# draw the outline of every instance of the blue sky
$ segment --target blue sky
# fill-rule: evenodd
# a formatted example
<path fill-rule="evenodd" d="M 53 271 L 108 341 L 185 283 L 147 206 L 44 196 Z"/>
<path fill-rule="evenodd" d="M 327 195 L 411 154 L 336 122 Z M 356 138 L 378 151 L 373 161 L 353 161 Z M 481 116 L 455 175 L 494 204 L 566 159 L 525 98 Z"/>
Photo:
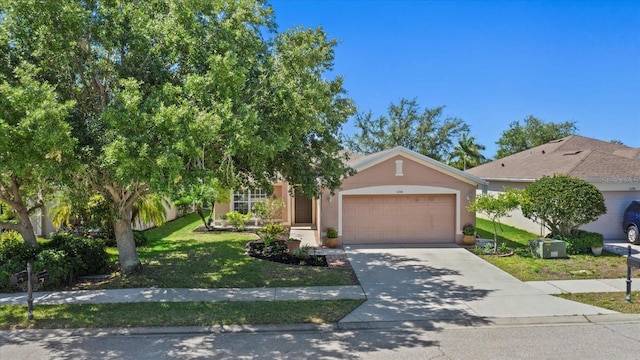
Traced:
<path fill-rule="evenodd" d="M 310 27 L 321 26 L 332 37 L 340 41 L 336 49 L 334 74 L 343 75 L 348 96 L 355 100 L 360 112 L 372 111 L 375 117 L 385 114 L 390 102 L 397 103 L 401 98 L 416 99 L 423 109 L 446 105 L 445 115 L 460 118 L 471 126 L 471 133 L 486 147 L 485 156 L 493 157 L 497 149 L 495 143 L 511 121 L 521 121 L 531 114 L 545 121 L 576 121 L 579 135 L 605 140 L 619 140 L 629 146 L 640 147 L 640 1 L 285 1 L 269 1 L 273 7 L 280 32 L 295 26 Z M 342 129 L 350 136 L 355 130 L 352 119 Z"/>

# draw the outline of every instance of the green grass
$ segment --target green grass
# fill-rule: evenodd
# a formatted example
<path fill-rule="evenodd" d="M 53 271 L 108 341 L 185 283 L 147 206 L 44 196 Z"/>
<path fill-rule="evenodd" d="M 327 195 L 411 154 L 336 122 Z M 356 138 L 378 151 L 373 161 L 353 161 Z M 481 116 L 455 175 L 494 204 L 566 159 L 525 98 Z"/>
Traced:
<path fill-rule="evenodd" d="M 580 255 L 572 255 L 567 259 L 541 259 L 533 257 L 528 249 L 528 241 L 539 237 L 534 234 L 502 224 L 502 231 L 498 227 L 498 244 L 505 243 L 515 251 L 514 257 L 500 257 L 488 255 L 481 255 L 482 258 L 523 281 L 533 281 L 606 278 L 626 278 L 626 261 L 624 257 L 606 252 L 597 257 L 590 254 Z M 493 239 L 493 227 L 491 221 L 483 219 L 477 219 L 477 232 L 480 237 Z M 635 277 L 638 270 L 634 270 Z"/>
<path fill-rule="evenodd" d="M 352 269 L 336 269 L 285 265 L 252 258 L 245 254 L 245 245 L 249 241 L 257 238 L 255 234 L 228 232 L 193 232 L 202 224 L 197 215 L 190 215 L 146 232 L 148 244 L 137 251 L 143 264 L 142 271 L 128 276 L 121 276 L 116 273 L 107 281 L 75 285 L 75 289 L 105 289 L 135 287 L 210 288 L 230 288 L 349 285 L 359 284 Z M 337 322 L 362 303 L 362 300 L 218 302 L 214 303 L 194 302 L 182 302 L 70 305 L 38 305 L 34 307 L 34 321 L 26 321 L 26 306 L 0 306 L 0 329 L 35 328 L 50 328 L 170 326 L 196 326 L 242 324 L 329 323 Z M 115 263 L 117 259 L 117 249 L 109 247 L 108 252 Z"/>
<path fill-rule="evenodd" d="M 117 275 L 108 281 L 97 284 L 84 284 L 80 288 L 88 289 L 129 288 L 135 287 L 196 288 L 230 288 L 349 285 L 358 284 L 352 269 L 333 269 L 317 267 L 293 266 L 254 259 L 245 254 L 245 245 L 249 241 L 257 238 L 255 234 L 230 232 L 193 232 L 202 224 L 197 215 L 192 214 L 146 232 L 149 241 L 146 246 L 138 248 L 138 253 L 143 265 L 142 271 L 125 277 Z M 109 249 L 109 253 L 117 259 L 117 249 Z"/>
<path fill-rule="evenodd" d="M 562 298 L 604 308 L 622 313 L 636 314 L 640 313 L 640 292 L 631 292 L 631 303 L 626 303 L 625 298 L 626 294 L 623 292 L 609 292 L 605 293 L 588 293 L 566 294 L 556 295 Z"/>
<path fill-rule="evenodd" d="M 26 306 L 0 306 L 0 329 L 25 329 L 66 328 L 155 327 L 178 326 L 193 326 L 265 324 L 312 323 L 335 323 L 361 304 L 364 300 L 343 300 L 321 301 L 306 301 L 218 302 L 214 303 L 196 302 L 179 302 L 110 304 L 54 305 L 34 305 L 34 320 L 30 321 L 26 320 Z"/>

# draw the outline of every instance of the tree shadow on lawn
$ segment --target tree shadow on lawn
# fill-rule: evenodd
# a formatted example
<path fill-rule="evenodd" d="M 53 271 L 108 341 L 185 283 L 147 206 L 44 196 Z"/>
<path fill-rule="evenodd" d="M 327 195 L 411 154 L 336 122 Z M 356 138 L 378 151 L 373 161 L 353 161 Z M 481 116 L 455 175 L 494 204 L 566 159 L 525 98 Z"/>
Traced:
<path fill-rule="evenodd" d="M 499 245 L 504 244 L 508 247 L 514 249 L 526 249 L 527 245 L 514 241 L 508 239 L 501 235 L 500 234 L 501 231 L 499 227 L 498 232 L 497 239 Z M 489 239 L 493 240 L 494 236 L 493 232 L 487 231 L 477 228 L 476 233 L 480 238 L 485 239 Z"/>
<path fill-rule="evenodd" d="M 92 288 L 174 287 L 185 288 L 230 288 L 337 285 L 349 285 L 358 284 L 351 269 L 334 269 L 304 266 L 286 265 L 253 258 L 245 253 L 245 245 L 252 238 L 244 236 L 237 240 L 211 241 L 204 242 L 195 240 L 166 240 L 171 244 L 163 245 L 161 250 L 157 248 L 141 249 L 139 253 L 143 266 L 139 272 L 124 277 L 116 276 L 107 284 L 103 284 L 99 287 L 85 287 Z"/>

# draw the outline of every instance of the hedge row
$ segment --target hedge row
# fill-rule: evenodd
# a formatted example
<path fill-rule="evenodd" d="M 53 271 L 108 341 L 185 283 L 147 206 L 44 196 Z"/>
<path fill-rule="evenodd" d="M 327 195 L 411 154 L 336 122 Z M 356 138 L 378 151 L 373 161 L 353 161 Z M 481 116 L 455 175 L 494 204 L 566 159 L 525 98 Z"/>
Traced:
<path fill-rule="evenodd" d="M 79 276 L 101 274 L 109 271 L 109 258 L 106 252 L 105 242 L 101 239 L 95 239 L 79 238 L 67 233 L 59 233 L 53 236 L 49 243 L 36 249 L 25 244 L 21 236 L 17 232 L 7 231 L 0 234 L 0 291 L 13 291 L 17 289 L 9 284 L 10 275 L 26 269 L 27 262 L 32 261 L 33 274 L 47 269 L 49 276 L 44 287 L 57 287 L 69 284 Z"/>

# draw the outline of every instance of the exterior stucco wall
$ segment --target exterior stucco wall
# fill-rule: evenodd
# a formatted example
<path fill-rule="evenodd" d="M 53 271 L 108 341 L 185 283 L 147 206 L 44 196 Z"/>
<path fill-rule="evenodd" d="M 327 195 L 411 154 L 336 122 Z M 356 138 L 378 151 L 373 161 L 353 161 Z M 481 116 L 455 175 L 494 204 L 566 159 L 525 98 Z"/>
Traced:
<path fill-rule="evenodd" d="M 456 230 L 456 240 L 459 241 L 462 237 L 461 229 L 463 224 L 468 222 L 475 223 L 475 214 L 465 210 L 470 198 L 475 194 L 476 186 L 444 173 L 440 170 L 401 155 L 396 155 L 386 160 L 360 171 L 355 175 L 344 180 L 342 186 L 332 197 L 328 191 L 323 193 L 321 210 L 322 216 L 322 235 L 326 234 L 327 228 L 332 227 L 340 231 L 340 200 L 342 194 L 425 194 L 429 193 L 436 194 L 454 194 L 456 198 L 457 223 Z M 397 176 L 397 161 L 402 161 L 402 176 Z"/>
<path fill-rule="evenodd" d="M 581 229 L 601 233 L 606 240 L 613 240 L 624 239 L 625 235 L 621 227 L 622 215 L 624 211 L 631 201 L 640 199 L 640 187 L 630 186 L 626 184 L 594 183 L 595 186 L 602 192 L 607 209 L 607 213 L 603 215 L 596 221 L 582 226 Z M 505 224 L 534 233 L 539 236 L 544 236 L 549 233 L 546 228 L 539 224 L 523 216 L 521 210 L 517 209 L 511 213 L 510 217 L 501 218 L 500 221 Z M 490 182 L 488 187 L 489 193 L 502 191 L 504 187 L 517 188 L 525 188 L 528 183 L 494 182 Z M 487 218 L 481 214 L 477 213 L 478 218 Z"/>

